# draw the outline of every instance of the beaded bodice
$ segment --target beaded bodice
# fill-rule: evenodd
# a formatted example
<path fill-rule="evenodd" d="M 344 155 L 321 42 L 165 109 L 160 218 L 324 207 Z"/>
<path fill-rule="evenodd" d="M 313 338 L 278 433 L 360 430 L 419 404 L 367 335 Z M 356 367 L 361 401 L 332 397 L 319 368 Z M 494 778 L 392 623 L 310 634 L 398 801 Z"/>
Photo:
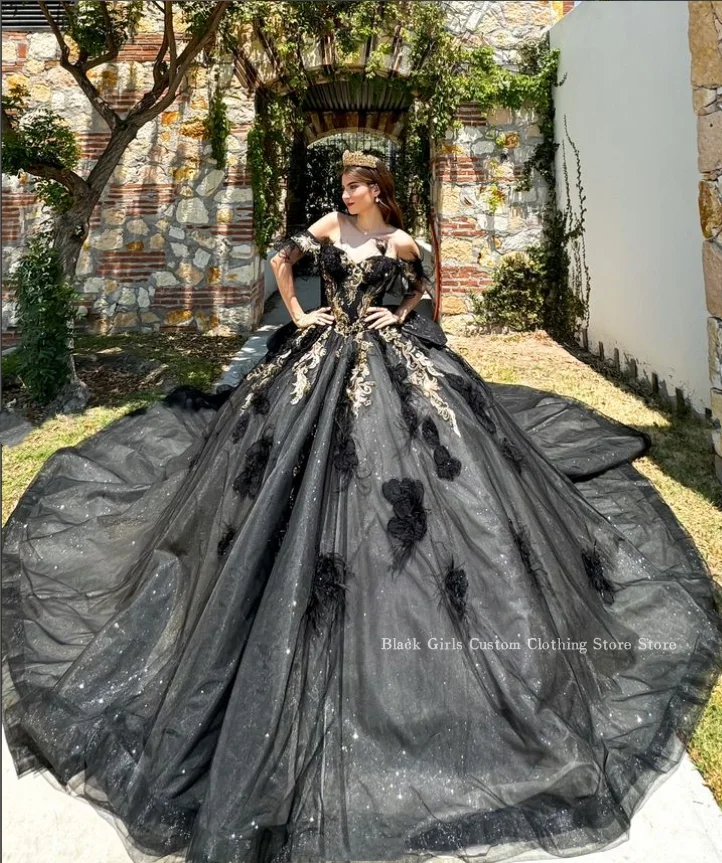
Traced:
<path fill-rule="evenodd" d="M 371 305 L 378 304 L 387 293 L 399 299 L 426 291 L 433 296 L 433 281 L 423 265 L 421 258 L 406 259 L 389 256 L 387 240 L 375 240 L 379 252 L 355 261 L 345 249 L 338 246 L 329 238 L 318 238 L 306 228 L 292 235 L 277 242 L 275 246 L 286 260 L 294 264 L 307 254 L 313 256 L 316 271 L 321 279 L 321 305 L 331 307 L 336 322 L 335 329 L 342 334 L 361 329 L 364 314 Z"/>

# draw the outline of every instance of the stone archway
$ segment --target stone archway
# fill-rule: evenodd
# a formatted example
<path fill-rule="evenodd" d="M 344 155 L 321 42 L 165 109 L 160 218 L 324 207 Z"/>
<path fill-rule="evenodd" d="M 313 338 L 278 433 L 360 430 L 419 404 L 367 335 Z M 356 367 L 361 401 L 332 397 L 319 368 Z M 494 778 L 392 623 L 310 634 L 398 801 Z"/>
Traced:
<path fill-rule="evenodd" d="M 530 191 L 515 191 L 515 182 L 524 172 L 524 166 L 542 139 L 536 116 L 527 109 L 485 112 L 475 103 L 461 104 L 458 115 L 463 129 L 440 143 L 430 154 L 432 222 L 424 227 L 437 285 L 434 317 L 444 314 L 460 314 L 471 310 L 470 292 L 482 292 L 492 283 L 495 267 L 507 251 L 524 249 L 538 241 L 542 231 L 541 214 L 548 194 L 542 177 L 534 175 Z M 400 26 L 395 34 L 361 45 L 355 53 L 340 63 L 333 36 L 325 37 L 303 50 L 304 73 L 308 76 L 315 101 L 303 107 L 287 82 L 273 42 L 255 30 L 239 50 L 236 67 L 240 81 L 251 90 L 259 86 L 280 91 L 295 100 L 299 110 L 308 106 L 306 127 L 295 147 L 302 148 L 321 137 L 344 129 L 352 134 L 365 130 L 382 132 L 393 139 L 402 137 L 405 106 L 394 101 L 397 84 L 402 90 L 411 72 L 408 46 L 399 36 Z M 448 29 L 464 42 L 490 45 L 499 64 L 514 66 L 516 45 L 538 37 L 574 6 L 570 3 L 455 2 L 443 4 Z M 368 60 L 378 42 L 385 42 L 390 50 L 373 80 L 364 75 Z M 355 76 L 363 83 L 354 91 L 344 83 Z M 504 192 L 501 206 L 497 201 L 500 191 Z"/>
<path fill-rule="evenodd" d="M 236 71 L 243 86 L 250 90 L 261 87 L 283 93 L 294 99 L 305 119 L 304 130 L 294 141 L 291 159 L 296 168 L 290 172 L 296 179 L 303 172 L 297 168 L 305 164 L 304 151 L 325 138 L 335 135 L 359 136 L 378 135 L 399 146 L 402 141 L 408 113 L 413 101 L 407 81 L 412 70 L 409 61 L 409 47 L 400 36 L 401 28 L 399 24 L 394 35 L 373 37 L 359 47 L 355 54 L 339 60 L 333 37 L 323 38 L 304 51 L 304 71 L 310 83 L 301 101 L 287 84 L 282 65 L 271 41 L 257 30 L 238 45 L 236 56 Z M 286 230 L 305 223 L 300 202 L 304 188 L 295 187 L 292 181 L 287 189 Z M 437 219 L 432 217 L 433 224 L 425 226 L 421 236 L 413 230 L 414 238 L 425 246 L 427 268 L 433 271 L 435 267 L 434 238 L 438 232 Z M 384 44 L 389 48 L 373 76 L 366 76 L 366 67 L 373 51 Z M 438 201 L 444 198 L 432 171 L 431 201 Z M 434 313 L 438 317 L 440 304 L 437 296 Z"/>
<path fill-rule="evenodd" d="M 381 78 L 365 79 L 353 74 L 342 78 L 342 72 L 329 81 L 321 77 L 309 87 L 301 107 L 305 120 L 304 130 L 295 140 L 291 156 L 291 166 L 286 192 L 286 231 L 293 231 L 312 222 L 331 209 L 345 210 L 336 182 L 335 171 L 344 149 L 374 151 L 382 155 L 393 175 L 396 165 L 396 153 L 402 145 L 408 112 L 412 99 L 407 89 L 399 84 L 398 79 Z M 433 272 L 435 255 L 432 239 L 432 225 L 421 233 L 411 231 L 424 251 L 426 268 Z M 313 187 L 320 184 L 311 180 L 315 172 L 307 167 L 309 161 L 329 179 L 319 185 L 327 187 L 324 204 L 320 209 L 314 207 Z M 438 315 L 439 301 L 425 298 L 418 308 L 420 313 L 430 316 Z M 325 144 L 330 151 L 328 159 L 313 159 L 311 151 L 323 149 Z M 433 200 L 439 199 L 440 190 L 432 188 Z M 302 267 L 298 274 L 305 275 Z"/>
<path fill-rule="evenodd" d="M 313 203 L 305 207 L 301 199 L 306 192 L 302 180 L 311 149 L 320 150 L 326 145 L 331 151 L 333 142 L 337 140 L 341 149 L 373 149 L 382 154 L 393 173 L 396 152 L 401 143 L 411 98 L 405 88 L 399 85 L 398 81 L 390 84 L 389 79 L 365 79 L 357 75 L 329 80 L 316 80 L 306 92 L 301 108 L 305 119 L 304 131 L 298 137 L 293 150 L 290 176 L 297 181 L 289 183 L 287 215 L 290 226 L 303 223 L 314 211 Z M 340 195 L 326 201 L 330 207 L 343 208 Z"/>

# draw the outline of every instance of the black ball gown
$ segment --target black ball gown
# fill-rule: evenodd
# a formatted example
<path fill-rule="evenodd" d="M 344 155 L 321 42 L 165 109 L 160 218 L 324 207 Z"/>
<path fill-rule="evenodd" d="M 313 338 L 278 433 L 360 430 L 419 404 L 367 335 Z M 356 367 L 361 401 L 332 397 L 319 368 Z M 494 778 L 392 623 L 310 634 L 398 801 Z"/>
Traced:
<path fill-rule="evenodd" d="M 623 838 L 644 795 L 678 763 L 722 666 L 720 596 L 700 555 L 665 503 L 630 463 L 649 448 L 649 437 L 568 399 L 524 387 L 487 383 L 448 344 L 441 328 L 413 312 L 403 325 L 367 330 L 359 315 L 370 305 L 429 286 L 422 260 L 393 260 L 384 249 L 361 261 L 304 228 L 276 245 L 293 263 L 307 254 L 322 275 L 322 304 L 333 307 L 333 326 L 281 327 L 269 344 L 269 353 L 236 388 L 215 395 L 183 388 L 49 458 L 6 523 L 3 552 L 4 724 L 17 771 L 44 770 L 119 820 L 133 859 L 174 853 L 193 863 L 426 859 L 448 853 L 497 861 L 536 849 L 561 857 L 596 849 Z"/>

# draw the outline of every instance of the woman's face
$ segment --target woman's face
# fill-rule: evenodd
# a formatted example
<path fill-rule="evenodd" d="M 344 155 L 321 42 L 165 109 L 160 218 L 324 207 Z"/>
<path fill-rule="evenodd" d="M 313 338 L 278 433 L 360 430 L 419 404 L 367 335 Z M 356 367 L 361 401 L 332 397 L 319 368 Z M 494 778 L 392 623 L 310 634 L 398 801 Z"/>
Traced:
<path fill-rule="evenodd" d="M 342 195 L 343 201 L 350 213 L 357 214 L 362 211 L 366 210 L 375 205 L 374 186 L 370 186 L 348 174 L 344 174 L 342 178 L 342 186 L 343 190 Z"/>

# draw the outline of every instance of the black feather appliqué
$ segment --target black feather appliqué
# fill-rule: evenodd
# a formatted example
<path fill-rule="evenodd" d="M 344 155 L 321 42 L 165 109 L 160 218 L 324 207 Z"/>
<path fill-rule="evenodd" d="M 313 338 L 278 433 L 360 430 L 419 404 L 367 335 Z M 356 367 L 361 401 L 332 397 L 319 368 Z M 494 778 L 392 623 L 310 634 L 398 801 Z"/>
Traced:
<path fill-rule="evenodd" d="M 596 538 L 592 550 L 586 549 L 582 551 L 582 556 L 586 572 L 590 582 L 594 588 L 600 595 L 605 604 L 610 605 L 614 602 L 614 588 L 611 582 L 606 578 L 600 554 L 596 548 Z"/>
<path fill-rule="evenodd" d="M 433 419 L 427 415 L 422 424 L 422 435 L 425 442 L 432 448 L 437 475 L 442 479 L 453 480 L 461 472 L 461 461 L 451 455 L 447 447 L 441 444 L 437 426 Z"/>
<path fill-rule="evenodd" d="M 490 434 L 496 434 L 496 426 L 489 412 L 490 402 L 483 387 L 473 380 L 451 373 L 446 373 L 445 377 L 452 387 L 463 396 L 482 425 Z"/>
<path fill-rule="evenodd" d="M 509 528 L 525 568 L 532 576 L 536 576 L 533 565 L 532 556 L 532 552 L 526 528 L 524 527 L 517 530 L 511 519 L 507 519 Z"/>
<path fill-rule="evenodd" d="M 344 607 L 346 586 L 348 574 L 345 562 L 340 555 L 333 553 L 319 553 L 316 560 L 310 596 L 305 612 L 305 616 L 311 628 L 318 635 L 327 622 L 334 619 L 338 611 Z"/>
<path fill-rule="evenodd" d="M 427 529 L 427 511 L 423 505 L 424 495 L 424 487 L 421 481 L 409 478 L 395 478 L 382 483 L 382 494 L 392 504 L 394 514 L 387 523 L 387 530 L 395 547 L 394 556 L 394 567 L 400 567 L 405 563 L 414 547 L 425 536 Z"/>
<path fill-rule="evenodd" d="M 400 400 L 402 420 L 411 440 L 416 438 L 420 421 L 418 414 L 412 403 L 413 388 L 411 383 L 408 379 L 408 369 L 404 361 L 393 362 L 389 354 L 389 348 L 385 339 L 375 334 L 376 343 L 378 344 L 394 390 Z"/>
<path fill-rule="evenodd" d="M 181 385 L 174 388 L 164 397 L 163 402 L 172 406 L 177 406 L 185 410 L 197 411 L 203 409 L 218 410 L 228 399 L 232 392 L 232 388 L 226 387 L 215 393 L 208 393 L 196 387 L 189 385 Z"/>
<path fill-rule="evenodd" d="M 334 417 L 334 440 L 332 456 L 333 466 L 340 475 L 341 487 L 346 487 L 351 477 L 358 472 L 359 462 L 356 445 L 351 433 L 353 422 L 352 406 L 347 391 L 348 384 L 359 357 L 359 348 L 357 342 L 352 342 L 349 351 L 343 382 L 343 394 L 335 410 Z"/>
<path fill-rule="evenodd" d="M 273 431 L 267 431 L 263 436 L 249 447 L 246 453 L 243 468 L 234 480 L 232 488 L 242 497 L 248 497 L 253 499 L 257 496 L 261 486 L 263 475 L 269 459 L 273 444 Z"/>
<path fill-rule="evenodd" d="M 232 435 L 232 441 L 237 444 L 244 436 L 247 430 L 250 418 L 248 412 L 243 412 L 238 419 L 234 428 Z"/>
<path fill-rule="evenodd" d="M 450 605 L 460 623 L 465 620 L 467 612 L 467 602 L 468 578 L 464 569 L 460 567 L 456 567 L 452 557 L 452 560 L 443 576 L 443 583 L 446 595 Z"/>
<path fill-rule="evenodd" d="M 523 465 L 525 460 L 523 454 L 519 448 L 506 437 L 501 442 L 500 449 L 505 458 L 511 462 L 518 474 L 521 474 Z"/>
<path fill-rule="evenodd" d="M 231 544 L 236 534 L 236 529 L 232 526 L 227 526 L 224 530 L 220 540 L 218 542 L 217 549 L 217 553 L 220 557 L 224 556 Z"/>
<path fill-rule="evenodd" d="M 267 392 L 272 382 L 272 378 L 263 386 L 254 392 L 251 399 L 251 405 L 257 414 L 265 415 L 268 414 L 270 407 L 270 402 L 268 398 Z"/>

